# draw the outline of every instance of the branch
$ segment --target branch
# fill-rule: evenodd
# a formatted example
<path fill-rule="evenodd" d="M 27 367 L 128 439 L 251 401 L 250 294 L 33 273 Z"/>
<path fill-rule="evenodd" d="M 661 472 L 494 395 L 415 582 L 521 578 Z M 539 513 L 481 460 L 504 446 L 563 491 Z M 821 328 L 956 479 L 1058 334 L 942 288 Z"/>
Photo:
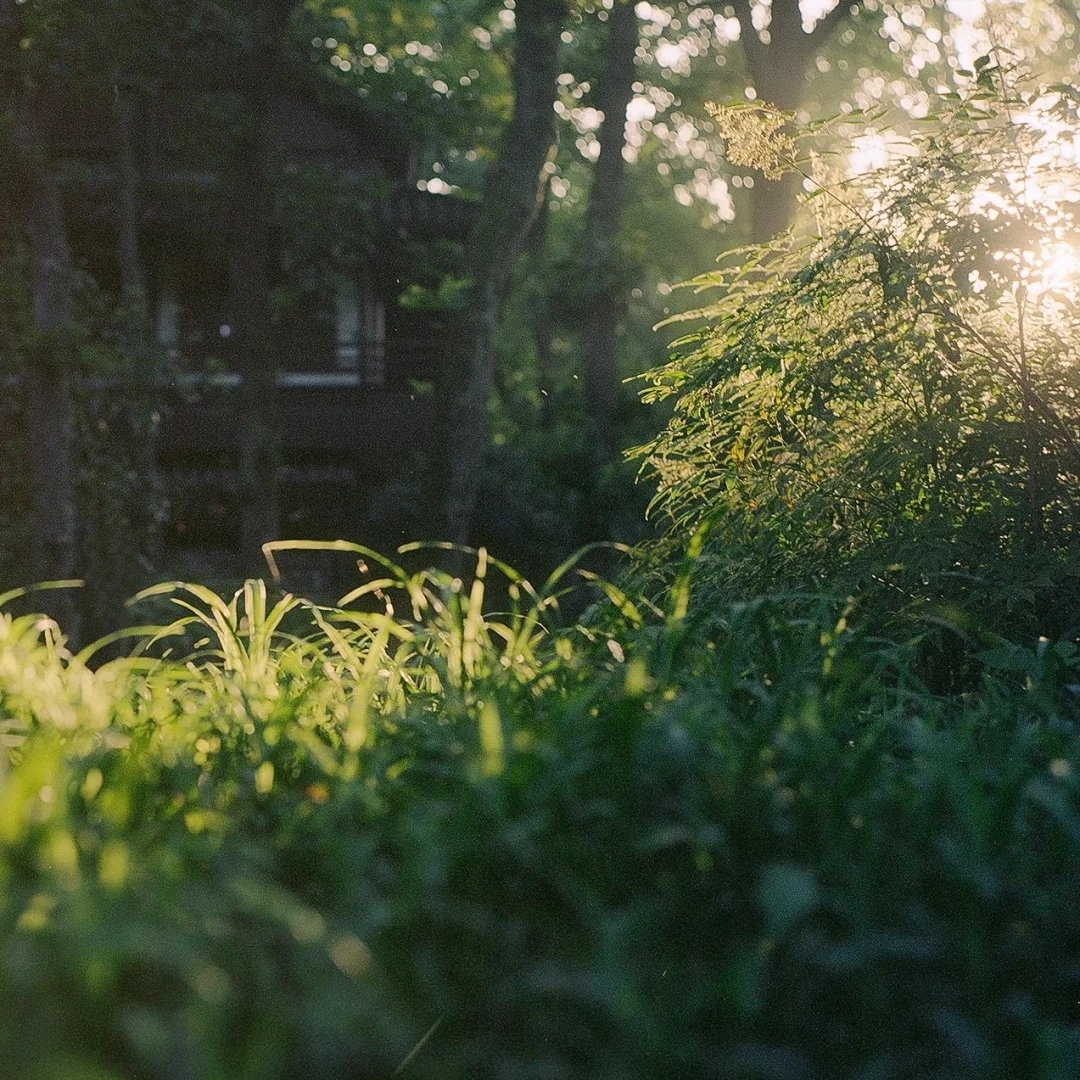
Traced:
<path fill-rule="evenodd" d="M 814 53 L 826 43 L 841 23 L 849 17 L 852 4 L 847 0 L 842 0 L 816 23 L 814 30 L 810 33 L 803 32 L 801 11 L 797 0 L 773 0 L 771 21 L 768 28 L 771 38 L 770 45 L 764 44 L 753 25 L 751 0 L 732 0 L 735 13 L 740 25 L 740 42 L 743 47 L 747 68 L 760 93 L 762 89 L 759 83 L 785 81 L 776 67 L 782 65 L 788 76 L 801 77 Z M 856 7 L 862 0 L 855 0 Z"/>
<path fill-rule="evenodd" d="M 1013 366 L 1008 357 L 1004 355 L 980 332 L 951 311 L 937 310 L 936 314 L 943 322 L 969 334 L 985 350 L 987 357 L 1005 373 L 1045 421 L 1055 429 L 1059 440 L 1064 447 L 1067 456 L 1072 460 L 1074 469 L 1080 474 L 1080 444 L 1073 435 L 1069 425 L 1065 422 L 1049 402 L 1032 387 Z"/>
<path fill-rule="evenodd" d="M 842 22 L 852 14 L 852 8 L 861 8 L 863 0 L 857 0 L 853 3 L 849 3 L 848 0 L 840 0 L 828 13 L 818 20 L 812 32 L 806 37 L 815 39 L 815 47 L 819 47 L 828 41 Z"/>

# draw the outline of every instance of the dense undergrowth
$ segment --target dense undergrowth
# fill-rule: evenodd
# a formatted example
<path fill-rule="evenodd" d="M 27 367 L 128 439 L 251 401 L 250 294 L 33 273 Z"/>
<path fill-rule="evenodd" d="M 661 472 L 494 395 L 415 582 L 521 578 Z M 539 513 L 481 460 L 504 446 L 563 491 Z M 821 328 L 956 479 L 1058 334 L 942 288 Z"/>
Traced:
<path fill-rule="evenodd" d="M 398 1075 L 439 1078 L 744 1078 L 1052 1080 L 1080 1075 L 1080 659 L 1071 643 L 969 642 L 969 690 L 946 697 L 927 691 L 908 648 L 861 637 L 824 604 L 817 620 L 791 620 L 761 601 L 694 619 L 688 563 L 659 608 L 592 580 L 598 600 L 578 624 L 560 626 L 557 577 L 538 593 L 481 554 L 470 582 L 433 571 L 411 575 L 361 552 L 376 572 L 336 609 L 319 608 L 250 582 L 230 603 L 197 586 L 161 586 L 185 619 L 138 635 L 128 658 L 66 654 L 56 627 L 36 617 L 0 616 L 3 771 L 0 781 L 0 1058 L 3 1075 L 28 1080 L 330 1080 Z M 508 574 L 509 614 L 483 612 L 487 577 Z"/>

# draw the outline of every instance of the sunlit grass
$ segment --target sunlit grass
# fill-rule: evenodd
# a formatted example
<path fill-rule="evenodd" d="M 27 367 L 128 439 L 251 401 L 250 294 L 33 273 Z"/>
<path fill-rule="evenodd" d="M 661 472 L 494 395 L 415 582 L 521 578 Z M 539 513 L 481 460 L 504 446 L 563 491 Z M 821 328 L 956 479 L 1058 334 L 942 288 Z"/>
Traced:
<path fill-rule="evenodd" d="M 864 640 L 822 607 L 819 620 L 787 621 L 763 600 L 701 617 L 690 600 L 700 543 L 686 555 L 668 592 L 648 599 L 568 564 L 537 588 L 481 550 L 466 577 L 431 568 L 415 571 L 354 545 L 331 544 L 362 559 L 361 583 L 336 605 L 320 606 L 252 580 L 227 599 L 189 582 L 160 585 L 135 601 L 175 607 L 177 620 L 129 633 L 127 656 L 67 652 L 60 628 L 41 618 L 0 616 L 0 1043 L 11 1076 L 74 1080 L 188 1076 L 204 1080 L 391 1075 L 455 1078 L 519 1074 L 582 1077 L 703 1075 L 719 1060 L 732 1075 L 848 1076 L 895 1059 L 903 1075 L 1064 1077 L 1076 1053 L 1075 966 L 1080 953 L 1080 746 L 1070 688 L 1080 667 L 1075 646 L 1044 643 L 1034 650 L 986 640 L 970 692 L 951 700 L 929 694 L 916 677 L 917 650 Z M 562 620 L 559 601 L 575 579 L 595 600 L 581 621 Z M 271 545 L 273 560 L 297 544 Z"/>

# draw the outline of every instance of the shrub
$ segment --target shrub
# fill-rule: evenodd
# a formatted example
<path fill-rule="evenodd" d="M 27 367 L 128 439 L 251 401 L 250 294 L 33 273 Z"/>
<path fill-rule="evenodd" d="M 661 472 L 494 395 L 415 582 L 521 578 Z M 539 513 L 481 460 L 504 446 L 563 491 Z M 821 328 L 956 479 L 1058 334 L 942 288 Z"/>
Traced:
<path fill-rule="evenodd" d="M 654 509 L 667 520 L 677 546 L 705 523 L 712 529 L 697 595 L 703 603 L 770 592 L 852 594 L 878 626 L 915 616 L 1020 632 L 1073 633 L 1080 622 L 1080 479 L 1078 330 L 1080 326 L 1080 259 L 1075 246 L 1080 172 L 1068 151 L 1077 120 L 1075 90 L 1061 86 L 1021 93 L 1012 74 L 982 58 L 968 94 L 944 96 L 937 116 L 919 124 L 907 140 L 888 135 L 899 154 L 887 168 L 816 190 L 819 235 L 804 241 L 787 236 L 761 249 L 733 253 L 727 265 L 688 284 L 719 297 L 693 314 L 708 326 L 682 342 L 682 354 L 648 375 L 650 400 L 675 396 L 674 417 L 658 438 L 639 452 L 660 481 Z M 726 124 L 732 153 L 759 158 L 772 168 L 795 167 L 791 141 L 765 124 L 754 141 L 745 114 Z"/>

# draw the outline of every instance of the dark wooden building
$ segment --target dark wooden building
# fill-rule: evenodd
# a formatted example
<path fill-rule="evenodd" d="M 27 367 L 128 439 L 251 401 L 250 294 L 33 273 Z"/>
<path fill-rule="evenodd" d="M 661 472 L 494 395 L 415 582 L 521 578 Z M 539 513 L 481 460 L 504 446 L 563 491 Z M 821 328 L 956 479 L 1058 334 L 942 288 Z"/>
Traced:
<path fill-rule="evenodd" d="M 266 109 L 272 264 L 266 363 L 274 374 L 269 413 L 283 536 L 342 536 L 392 541 L 404 489 L 430 474 L 441 452 L 436 411 L 437 388 L 458 337 L 453 313 L 407 302 L 409 295 L 451 265 L 470 224 L 470 204 L 456 197 L 420 191 L 416 181 L 417 147 L 389 119 L 331 80 L 297 69 L 278 79 Z M 244 211 L 229 192 L 230 144 L 244 99 L 224 90 L 164 86 L 153 94 L 126 91 L 123 111 L 114 100 L 55 100 L 46 111 L 46 139 L 60 172 L 73 251 L 100 287 L 119 297 L 127 278 L 139 278 L 146 332 L 162 375 L 160 421 L 153 452 L 169 505 L 166 539 L 174 548 L 234 550 L 239 542 L 238 471 L 242 365 L 235 361 L 230 309 L 230 259 L 235 261 L 233 216 Z"/>

